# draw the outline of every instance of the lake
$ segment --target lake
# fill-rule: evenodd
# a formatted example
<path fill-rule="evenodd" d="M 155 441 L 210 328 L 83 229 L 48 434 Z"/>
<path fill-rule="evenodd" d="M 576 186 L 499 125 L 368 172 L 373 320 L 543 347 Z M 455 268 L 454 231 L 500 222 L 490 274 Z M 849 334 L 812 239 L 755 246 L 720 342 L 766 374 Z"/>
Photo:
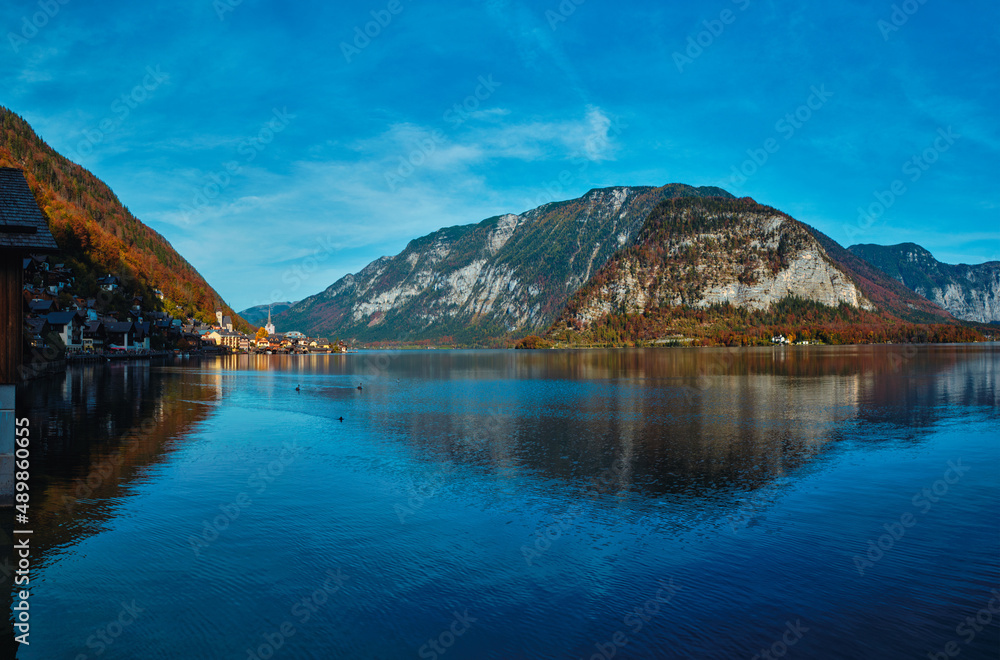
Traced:
<path fill-rule="evenodd" d="M 31 418 L 31 645 L 17 647 L 17 658 L 81 660 L 85 658 L 504 658 L 998 658 L 1000 644 L 1000 344 L 977 345 L 572 351 L 447 351 L 371 352 L 326 356 L 246 356 L 84 366 L 19 389 L 18 415 Z"/>

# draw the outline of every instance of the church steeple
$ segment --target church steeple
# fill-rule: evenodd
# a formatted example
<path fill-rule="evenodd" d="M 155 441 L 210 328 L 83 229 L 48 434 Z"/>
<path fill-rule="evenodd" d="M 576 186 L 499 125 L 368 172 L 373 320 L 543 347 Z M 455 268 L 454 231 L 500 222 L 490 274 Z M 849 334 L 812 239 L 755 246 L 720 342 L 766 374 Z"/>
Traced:
<path fill-rule="evenodd" d="M 271 303 L 268 306 L 268 320 L 266 326 L 265 324 L 265 329 L 268 335 L 275 335 L 275 327 L 272 322 L 271 317 Z"/>

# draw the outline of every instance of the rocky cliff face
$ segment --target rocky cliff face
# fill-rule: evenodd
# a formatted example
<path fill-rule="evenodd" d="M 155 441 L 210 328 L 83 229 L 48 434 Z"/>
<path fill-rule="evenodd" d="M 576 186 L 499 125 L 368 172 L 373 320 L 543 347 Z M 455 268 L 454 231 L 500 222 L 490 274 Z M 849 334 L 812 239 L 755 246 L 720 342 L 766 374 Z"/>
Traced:
<path fill-rule="evenodd" d="M 632 244 L 650 211 L 662 200 L 682 196 L 732 196 L 722 190 L 674 184 L 662 187 L 621 187 L 593 190 L 577 200 L 548 204 L 519 215 L 502 215 L 471 225 L 446 228 L 412 241 L 401 254 L 374 261 L 357 274 L 346 276 L 321 293 L 299 302 L 275 319 L 279 327 L 366 341 L 434 339 L 451 336 L 460 341 L 471 341 L 518 332 L 536 332 L 548 326 L 569 298 L 622 247 Z"/>
<path fill-rule="evenodd" d="M 949 312 L 918 294 L 856 254 L 842 247 L 831 238 L 814 228 L 804 225 L 823 248 L 828 256 L 842 271 L 850 273 L 853 280 L 865 295 L 870 300 L 881 310 L 905 321 L 913 323 L 954 323 L 956 320 Z"/>
<path fill-rule="evenodd" d="M 805 330 L 823 321 L 844 341 L 869 339 L 880 324 L 917 323 L 956 323 L 947 311 L 850 251 L 816 230 L 749 198 L 735 199 L 723 190 L 673 184 L 659 188 L 644 187 L 595 189 L 576 200 L 554 203 L 517 215 L 496 216 L 476 224 L 445 228 L 411 242 L 399 255 L 377 259 L 358 273 L 346 276 L 321 293 L 298 302 L 274 319 L 280 329 L 297 329 L 311 334 L 364 341 L 415 341 L 481 343 L 489 339 L 555 331 L 560 323 L 563 330 L 584 336 L 589 323 L 610 342 L 630 338 L 639 331 L 610 327 L 628 321 L 625 315 L 643 315 L 641 334 L 656 337 L 693 332 L 706 336 L 731 329 L 750 337 L 750 316 L 755 328 L 797 322 Z M 963 275 L 967 281 L 986 278 L 988 285 L 963 287 L 951 281 L 940 286 L 942 303 L 960 297 L 964 304 L 988 314 L 997 309 L 996 269 L 975 272 Z M 865 335 L 852 336 L 840 328 L 851 323 L 865 325 Z"/>
<path fill-rule="evenodd" d="M 726 303 L 754 310 L 766 309 L 777 302 L 792 296 L 834 307 L 843 304 L 868 310 L 876 309 L 850 276 L 835 264 L 806 227 L 781 212 L 746 199 L 679 199 L 662 202 L 650 215 L 635 244 L 619 253 L 571 300 L 561 320 L 582 328 L 608 314 L 641 314 L 682 305 L 702 307 Z"/>
<path fill-rule="evenodd" d="M 884 246 L 865 244 L 851 246 L 848 250 L 903 284 L 914 292 L 935 303 L 960 319 L 981 323 L 1000 322 L 1000 262 L 994 261 L 976 265 L 949 265 L 936 260 L 927 250 L 913 243 L 906 243 L 893 246 Z"/>

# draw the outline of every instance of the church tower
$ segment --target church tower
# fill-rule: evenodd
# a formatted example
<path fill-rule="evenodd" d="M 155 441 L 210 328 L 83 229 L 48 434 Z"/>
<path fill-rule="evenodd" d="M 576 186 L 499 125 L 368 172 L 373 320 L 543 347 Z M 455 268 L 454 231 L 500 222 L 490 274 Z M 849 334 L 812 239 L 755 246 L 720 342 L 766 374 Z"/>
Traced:
<path fill-rule="evenodd" d="M 271 317 L 271 306 L 269 303 L 268 310 L 268 318 L 267 323 L 264 327 L 268 335 L 272 335 L 276 334 L 275 331 L 275 327 L 272 322 Z"/>

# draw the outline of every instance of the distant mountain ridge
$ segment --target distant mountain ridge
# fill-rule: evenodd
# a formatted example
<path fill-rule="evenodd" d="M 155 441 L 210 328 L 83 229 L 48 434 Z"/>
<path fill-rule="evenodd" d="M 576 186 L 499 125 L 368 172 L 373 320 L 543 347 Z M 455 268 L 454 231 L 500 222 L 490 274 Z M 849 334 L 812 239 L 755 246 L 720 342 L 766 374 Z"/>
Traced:
<path fill-rule="evenodd" d="M 364 342 L 423 342 L 443 344 L 482 344 L 553 331 L 553 324 L 576 331 L 605 317 L 658 316 L 642 333 L 665 331 L 672 323 L 657 310 L 672 310 L 688 319 L 680 324 L 703 335 L 725 327 L 724 316 L 752 314 L 759 336 L 763 325 L 779 325 L 786 314 L 794 321 L 802 315 L 828 326 L 865 325 L 867 336 L 837 330 L 837 337 L 845 341 L 896 337 L 902 324 L 956 324 L 951 314 L 812 227 L 748 198 L 737 199 L 720 188 L 672 184 L 661 187 L 616 187 L 591 190 L 581 198 L 548 204 L 521 214 L 497 216 L 474 224 L 445 228 L 411 241 L 399 255 L 378 258 L 358 273 L 346 276 L 319 294 L 302 300 L 275 317 L 280 327 Z M 618 330 L 601 336 L 628 338 L 631 332 Z M 689 326 L 693 317 L 701 318 L 701 329 Z M 697 309 L 713 309 L 710 320 Z M 896 329 L 883 333 L 886 324 Z"/>
<path fill-rule="evenodd" d="M 278 317 L 279 326 L 336 337 L 370 341 L 451 341 L 474 343 L 493 337 L 536 332 L 546 329 L 568 300 L 611 256 L 634 239 L 650 211 L 662 200 L 675 197 L 733 197 L 723 189 L 672 184 L 661 187 L 617 187 L 592 190 L 579 199 L 547 204 L 521 214 L 496 216 L 475 224 L 445 228 L 411 241 L 399 255 L 377 259 L 355 275 L 347 275 L 321 293 L 302 300 Z"/>
<path fill-rule="evenodd" d="M 955 266 L 937 261 L 929 251 L 913 243 L 902 243 L 890 246 L 867 244 L 854 245 L 848 248 L 849 252 L 858 256 L 919 295 L 933 302 L 959 319 L 982 323 L 1000 323 L 1000 261 L 991 261 L 976 265 L 959 264 Z"/>
<path fill-rule="evenodd" d="M 868 298 L 880 308 L 902 319 L 917 323 L 931 323 L 952 322 L 956 319 L 946 310 L 913 291 L 854 253 L 842 247 L 831 238 L 814 228 L 806 226 L 823 247 L 829 257 L 849 273 Z"/>
<path fill-rule="evenodd" d="M 259 305 L 244 310 L 238 313 L 242 317 L 249 323 L 256 326 L 262 326 L 267 322 L 269 309 L 273 319 L 277 315 L 296 304 L 293 300 L 285 302 L 275 302 L 270 305 Z"/>

